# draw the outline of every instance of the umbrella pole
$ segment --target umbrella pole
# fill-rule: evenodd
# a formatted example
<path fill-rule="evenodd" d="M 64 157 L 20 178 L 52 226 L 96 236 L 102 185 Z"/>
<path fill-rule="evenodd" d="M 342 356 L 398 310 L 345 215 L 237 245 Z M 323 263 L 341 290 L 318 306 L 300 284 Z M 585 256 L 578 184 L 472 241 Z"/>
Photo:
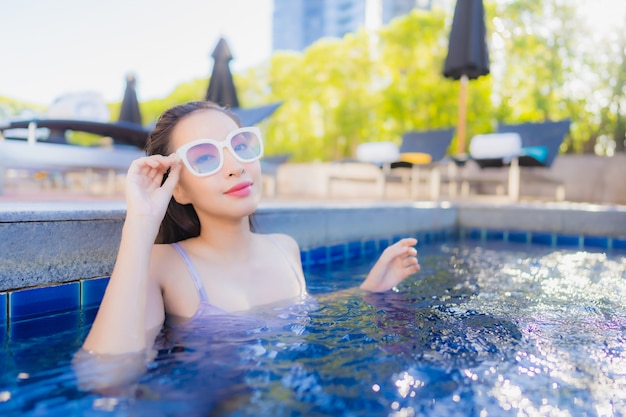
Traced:
<path fill-rule="evenodd" d="M 463 74 L 460 79 L 459 109 L 459 115 L 457 133 L 458 137 L 457 146 L 457 154 L 461 154 L 465 153 L 466 125 L 466 111 L 467 89 L 468 79 L 467 75 Z"/>

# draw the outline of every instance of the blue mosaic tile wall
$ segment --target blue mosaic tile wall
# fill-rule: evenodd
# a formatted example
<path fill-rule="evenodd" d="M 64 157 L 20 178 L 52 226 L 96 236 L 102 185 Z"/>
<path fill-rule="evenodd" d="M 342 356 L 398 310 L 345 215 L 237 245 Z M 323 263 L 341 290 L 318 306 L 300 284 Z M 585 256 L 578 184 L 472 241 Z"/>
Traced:
<path fill-rule="evenodd" d="M 98 278 L 42 287 L 22 289 L 0 293 L 0 327 L 6 326 L 10 322 L 13 327 L 18 323 L 31 321 L 33 319 L 49 318 L 55 314 L 98 306 L 102 299 L 109 277 Z"/>
<path fill-rule="evenodd" d="M 27 323 L 37 319 L 38 325 L 45 325 L 42 320 L 55 320 L 54 315 L 62 312 L 92 309 L 101 302 L 109 277 L 98 278 L 42 287 L 9 291 L 0 293 L 0 329 L 10 324 L 12 328 L 12 334 L 26 337 L 29 332 Z M 498 240 L 558 247 L 576 247 L 580 249 L 586 249 L 626 250 L 626 238 L 616 238 L 597 236 L 584 236 L 564 235 L 539 231 L 493 230 L 488 229 L 460 228 L 417 232 L 409 235 L 418 239 L 418 246 L 458 239 L 487 240 Z M 301 259 L 304 268 L 377 254 L 384 248 L 406 236 L 392 236 L 334 244 L 301 251 Z"/>
<path fill-rule="evenodd" d="M 304 268 L 358 258 L 362 256 L 367 256 L 378 253 L 391 244 L 396 242 L 403 238 L 409 236 L 417 238 L 418 242 L 418 246 L 457 238 L 456 229 L 445 229 L 443 230 L 416 232 L 416 233 L 399 236 L 391 236 L 365 240 L 353 241 L 314 248 L 307 250 L 301 251 L 301 260 Z"/>
<path fill-rule="evenodd" d="M 499 240 L 519 243 L 523 243 L 552 246 L 553 247 L 575 247 L 579 249 L 589 249 L 622 250 L 626 249 L 626 237 L 615 238 L 613 237 L 573 235 L 562 234 L 540 231 L 494 230 L 487 229 L 465 228 L 459 228 L 459 237 L 462 239 L 468 239 L 484 241 L 491 240 Z"/>
<path fill-rule="evenodd" d="M 109 277 L 83 280 L 62 284 L 16 290 L 0 293 L 0 327 L 5 326 L 10 322 L 13 327 L 18 323 L 53 315 L 58 313 L 81 309 L 87 309 L 99 305 L 103 297 Z M 341 243 L 301 251 L 302 264 L 304 268 L 316 265 L 333 263 L 378 253 L 388 245 L 406 236 L 389 236 L 381 238 Z M 419 241 L 418 245 L 431 243 L 456 237 L 454 229 L 422 232 L 413 234 Z"/>

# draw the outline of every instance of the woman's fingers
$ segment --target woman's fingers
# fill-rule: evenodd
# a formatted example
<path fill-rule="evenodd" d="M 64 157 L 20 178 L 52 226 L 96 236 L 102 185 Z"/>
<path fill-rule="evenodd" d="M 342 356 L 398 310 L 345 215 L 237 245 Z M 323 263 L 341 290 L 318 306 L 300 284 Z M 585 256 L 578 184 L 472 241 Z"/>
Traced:
<path fill-rule="evenodd" d="M 160 183 L 164 174 L 174 166 L 178 165 L 179 161 L 176 155 L 173 154 L 168 156 L 158 155 L 153 155 L 140 158 L 134 161 L 129 169 L 129 174 L 133 175 L 138 175 L 146 177 L 151 181 Z"/>
<path fill-rule="evenodd" d="M 163 184 L 162 187 L 166 189 L 170 194 L 173 193 L 174 187 L 178 183 L 180 172 L 182 168 L 180 162 L 175 154 L 173 154 L 176 161 L 176 163 L 170 167 L 170 172 L 169 170 L 168 176 L 166 180 Z"/>
<path fill-rule="evenodd" d="M 418 260 L 415 256 L 413 256 L 405 259 L 403 264 L 406 269 L 413 270 L 419 270 L 420 266 Z"/>
<path fill-rule="evenodd" d="M 420 267 L 417 255 L 417 249 L 413 246 L 417 244 L 417 240 L 413 238 L 404 238 L 388 248 L 390 256 L 397 262 L 401 269 L 403 275 L 407 276 L 419 271 Z"/>
<path fill-rule="evenodd" d="M 145 215 L 153 215 L 162 218 L 173 193 L 174 188 L 178 181 L 181 167 L 178 159 L 176 155 L 163 156 L 164 155 L 153 155 L 147 157 L 136 159 L 131 165 L 129 169 L 126 181 L 126 198 L 128 211 L 133 213 Z M 169 170 L 166 181 L 162 180 Z"/>
<path fill-rule="evenodd" d="M 177 157 L 170 155 L 171 156 L 157 155 L 148 156 L 136 159 L 131 166 L 137 169 L 148 169 L 165 170 L 174 164 L 178 162 Z"/>
<path fill-rule="evenodd" d="M 405 238 L 386 248 L 383 255 L 387 257 L 392 258 L 407 256 L 417 256 L 417 251 L 414 247 L 417 243 L 417 239 L 413 238 Z"/>
<path fill-rule="evenodd" d="M 413 238 L 404 238 L 385 249 L 363 283 L 361 284 L 361 288 L 366 290 L 379 292 L 388 290 L 419 270 L 420 268 L 417 256 L 417 251 L 414 247 L 417 243 L 417 239 Z"/>

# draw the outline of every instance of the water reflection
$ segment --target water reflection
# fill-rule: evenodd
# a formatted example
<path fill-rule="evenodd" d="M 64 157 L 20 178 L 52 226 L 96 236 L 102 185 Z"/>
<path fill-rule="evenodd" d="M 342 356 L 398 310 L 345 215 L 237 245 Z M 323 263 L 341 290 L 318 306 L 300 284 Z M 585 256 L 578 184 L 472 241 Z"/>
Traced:
<path fill-rule="evenodd" d="M 0 359 L 9 366 L 0 386 L 0 412 L 6 416 L 84 410 L 140 415 L 170 414 L 257 415 L 346 415 L 362 416 L 479 415 L 615 415 L 626 414 L 626 259 L 625 255 L 562 250 L 524 245 L 498 246 L 448 243 L 438 248 L 420 248 L 422 271 L 394 292 L 369 294 L 350 289 L 359 283 L 370 266 L 368 259 L 357 265 L 339 265 L 307 272 L 314 299 L 292 306 L 275 306 L 236 318 L 225 316 L 192 328 L 169 329 L 160 336 L 158 356 L 144 376 L 126 389 L 106 395 L 79 391 L 68 366 L 71 354 L 59 346 L 78 346 L 87 329 L 49 334 L 39 339 L 6 341 L 7 351 Z M 46 343 L 59 351 L 46 356 Z M 30 365 L 25 358 L 39 358 Z M 29 378 L 19 379 L 21 373 L 29 373 Z"/>

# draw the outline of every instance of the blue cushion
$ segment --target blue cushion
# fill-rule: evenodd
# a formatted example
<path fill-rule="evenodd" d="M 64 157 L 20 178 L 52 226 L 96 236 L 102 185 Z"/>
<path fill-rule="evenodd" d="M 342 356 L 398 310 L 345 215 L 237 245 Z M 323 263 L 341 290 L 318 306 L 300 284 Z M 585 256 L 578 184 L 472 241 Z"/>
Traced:
<path fill-rule="evenodd" d="M 521 147 L 521 155 L 529 156 L 533 158 L 542 163 L 545 163 L 547 158 L 548 152 L 548 148 L 544 146 L 530 146 L 526 147 Z"/>

